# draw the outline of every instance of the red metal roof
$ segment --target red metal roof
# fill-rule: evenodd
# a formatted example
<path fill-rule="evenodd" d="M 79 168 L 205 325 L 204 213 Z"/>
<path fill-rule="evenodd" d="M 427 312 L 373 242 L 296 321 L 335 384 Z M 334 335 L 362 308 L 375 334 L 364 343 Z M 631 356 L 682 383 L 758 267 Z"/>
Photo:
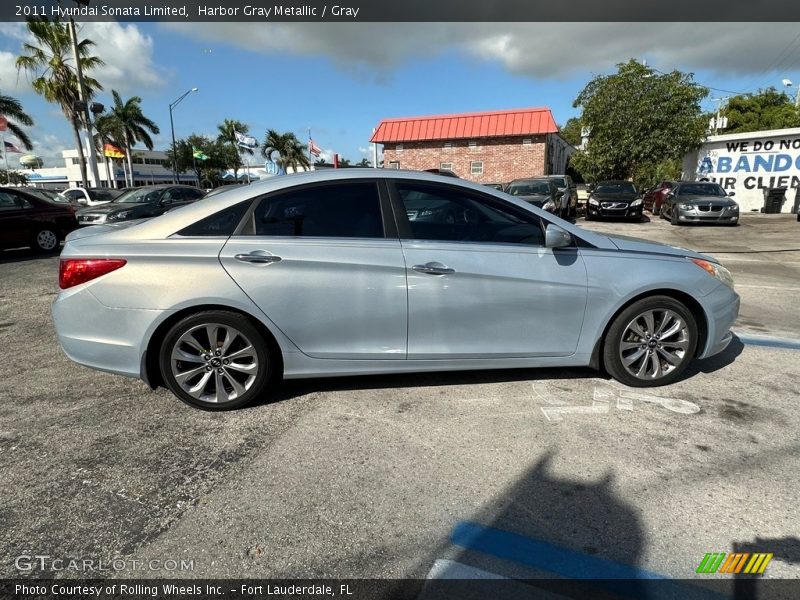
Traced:
<path fill-rule="evenodd" d="M 518 135 L 533 135 L 559 132 L 551 112 L 548 108 L 530 108 L 525 109 L 494 111 L 420 117 L 385 119 L 381 121 L 370 141 L 376 143 L 384 143 L 435 140 L 469 139 Z"/>

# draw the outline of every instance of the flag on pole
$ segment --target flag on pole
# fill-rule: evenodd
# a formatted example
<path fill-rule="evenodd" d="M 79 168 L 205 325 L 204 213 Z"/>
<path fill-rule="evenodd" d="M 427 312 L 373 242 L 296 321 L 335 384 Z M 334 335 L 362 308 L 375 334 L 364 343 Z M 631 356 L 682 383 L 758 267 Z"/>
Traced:
<path fill-rule="evenodd" d="M 256 138 L 239 133 L 234 131 L 235 138 L 238 146 L 251 150 L 255 149 L 258 145 Z"/>
<path fill-rule="evenodd" d="M 193 158 L 197 160 L 207 160 L 209 157 L 203 151 L 193 147 Z"/>
<path fill-rule="evenodd" d="M 309 138 L 309 143 L 308 147 L 311 154 L 318 157 L 321 154 L 322 150 L 317 146 L 313 140 L 313 139 Z"/>
<path fill-rule="evenodd" d="M 117 146 L 108 143 L 103 145 L 103 155 L 108 158 L 121 159 L 125 157 L 123 150 Z"/>
<path fill-rule="evenodd" d="M 4 141 L 4 148 L 6 152 L 23 154 L 23 150 L 21 150 L 16 146 L 10 142 L 6 141 Z"/>

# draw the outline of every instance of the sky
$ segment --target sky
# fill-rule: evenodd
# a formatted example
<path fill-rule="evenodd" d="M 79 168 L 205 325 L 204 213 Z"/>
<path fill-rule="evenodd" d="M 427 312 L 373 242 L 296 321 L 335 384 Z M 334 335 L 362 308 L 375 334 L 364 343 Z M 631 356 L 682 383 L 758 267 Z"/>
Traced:
<path fill-rule="evenodd" d="M 96 41 L 96 52 L 107 64 L 91 74 L 105 87 L 96 100 L 110 105 L 112 88 L 124 97 L 141 96 L 144 113 L 159 125 L 161 133 L 153 137 L 156 149 L 167 149 L 170 142 L 169 104 L 192 87 L 199 88 L 173 110 L 177 139 L 193 133 L 217 136 L 216 127 L 225 117 L 245 122 L 260 142 L 267 128 L 293 132 L 306 143 L 309 131 L 329 161 L 333 151 L 354 162 L 373 157 L 368 138 L 382 118 L 548 106 L 559 125 L 578 113 L 571 103 L 593 75 L 614 72 L 616 64 L 634 58 L 662 71 L 678 70 L 694 73 L 697 83 L 714 87 L 703 108 L 714 109 L 713 99 L 772 86 L 782 89 L 783 78 L 794 82 L 793 95 L 800 83 L 800 32 L 794 23 L 344 23 L 79 23 L 79 35 Z M 59 151 L 74 147 L 71 130 L 59 107 L 44 101 L 31 90 L 27 75 L 18 73 L 13 63 L 28 35 L 23 23 L 0 23 L 0 93 L 18 98 L 36 123 L 28 132 L 46 166 L 64 166 Z"/>

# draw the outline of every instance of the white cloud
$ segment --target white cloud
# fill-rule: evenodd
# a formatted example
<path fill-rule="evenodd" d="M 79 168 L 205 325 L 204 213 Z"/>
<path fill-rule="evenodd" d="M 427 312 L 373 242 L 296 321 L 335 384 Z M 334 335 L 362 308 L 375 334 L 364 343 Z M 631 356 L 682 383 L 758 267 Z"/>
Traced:
<path fill-rule="evenodd" d="M 151 37 L 142 33 L 136 24 L 123 24 L 115 22 L 92 22 L 79 25 L 79 39 L 89 38 L 95 42 L 94 54 L 103 59 L 106 64 L 89 73 L 102 84 L 107 93 L 113 88 L 125 95 L 135 94 L 142 95 L 148 90 L 161 87 L 169 76 L 168 71 L 154 63 L 154 43 Z M 23 71 L 17 79 L 17 71 L 14 62 L 17 56 L 13 52 L 3 51 L 0 55 L 0 90 L 12 89 L 18 92 L 30 92 L 29 77 Z M 31 40 L 24 23 L 1 23 L 0 28 L 0 35 L 18 41 L 21 50 L 22 43 Z"/>
<path fill-rule="evenodd" d="M 783 51 L 789 49 L 787 60 L 778 66 L 789 72 L 800 67 L 800 42 L 790 47 L 797 34 L 796 23 L 715 23 L 712 29 L 707 23 L 326 23 L 271 23 L 266 25 L 249 23 L 169 23 L 161 25 L 170 31 L 212 42 L 222 42 L 261 53 L 325 57 L 356 76 L 386 77 L 395 67 L 412 59 L 434 57 L 453 49 L 475 60 L 500 62 L 509 72 L 535 77 L 562 78 L 586 71 L 606 71 L 631 58 L 647 58 L 656 68 L 690 70 L 707 69 L 722 75 L 769 76 L 765 71 Z"/>

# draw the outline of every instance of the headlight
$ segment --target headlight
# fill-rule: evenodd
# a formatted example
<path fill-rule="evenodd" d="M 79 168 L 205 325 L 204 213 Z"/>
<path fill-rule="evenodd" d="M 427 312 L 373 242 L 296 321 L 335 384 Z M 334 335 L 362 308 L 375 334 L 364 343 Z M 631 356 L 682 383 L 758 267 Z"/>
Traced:
<path fill-rule="evenodd" d="M 548 200 L 542 207 L 544 210 L 552 212 L 554 210 L 555 206 L 554 202 L 552 200 Z"/>
<path fill-rule="evenodd" d="M 588 201 L 589 204 L 595 206 L 599 206 L 599 202 L 595 199 L 594 198 L 590 198 Z"/>
<path fill-rule="evenodd" d="M 630 207 L 636 207 L 642 204 L 642 199 L 635 199 L 630 205 Z"/>
<path fill-rule="evenodd" d="M 113 213 L 108 215 L 107 220 L 111 221 L 124 219 L 131 215 L 133 212 L 132 210 L 122 211 L 123 212 Z"/>
<path fill-rule="evenodd" d="M 734 289 L 734 281 L 730 271 L 721 265 L 700 259 L 692 258 L 691 261 L 696 265 L 706 271 L 709 275 L 713 276 L 723 283 Z"/>

